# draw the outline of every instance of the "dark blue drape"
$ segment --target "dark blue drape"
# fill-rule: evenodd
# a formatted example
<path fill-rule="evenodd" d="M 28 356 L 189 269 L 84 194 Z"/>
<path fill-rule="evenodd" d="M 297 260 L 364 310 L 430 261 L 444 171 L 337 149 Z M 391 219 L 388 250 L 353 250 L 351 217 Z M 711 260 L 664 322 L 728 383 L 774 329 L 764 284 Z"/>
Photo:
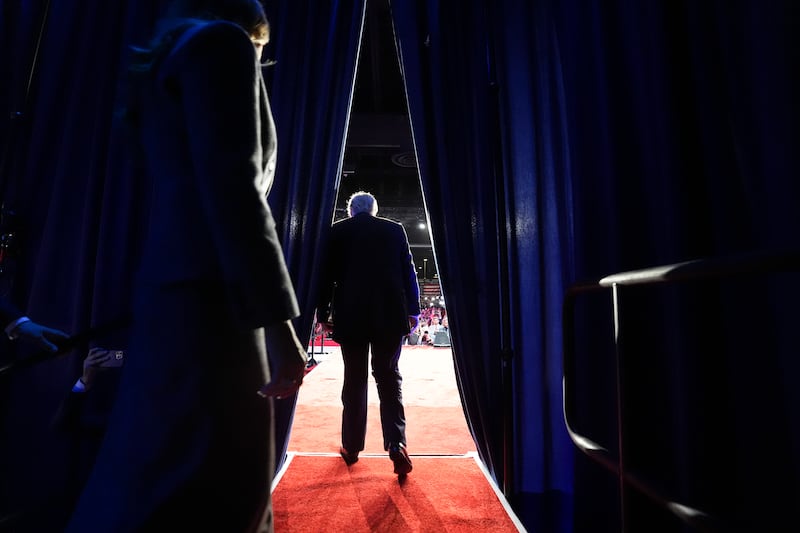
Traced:
<path fill-rule="evenodd" d="M 353 90 L 365 8 L 365 0 L 348 0 L 322 3 L 286 1 L 274 4 L 268 15 L 274 28 L 273 37 L 276 64 L 265 71 L 278 134 L 278 159 L 276 180 L 268 198 L 276 218 L 288 266 L 296 289 L 301 315 L 294 323 L 302 342 L 309 339 L 316 302 L 316 284 L 320 262 L 316 260 L 320 242 L 326 237 L 333 218 Z M 286 452 L 296 396 L 293 400 L 276 401 L 276 436 L 278 460 L 282 461 L 281 441 Z"/>
<path fill-rule="evenodd" d="M 4 287 L 13 282 L 12 298 L 35 320 L 74 333 L 106 323 L 128 313 L 130 290 L 147 215 L 147 181 L 127 151 L 124 133 L 116 119 L 125 99 L 125 72 L 128 45 L 143 43 L 166 1 L 154 0 L 145 3 L 93 2 L 78 9 L 72 1 L 2 2 L 3 74 L 2 96 L 24 93 L 30 61 L 47 4 L 49 11 L 27 104 L 18 98 L 7 107 L 25 107 L 17 144 L 5 167 L 3 201 L 18 214 L 18 270 L 3 277 Z M 279 157 L 275 183 L 270 198 L 303 314 L 295 324 L 301 340 L 309 338 L 318 240 L 332 220 L 364 10 L 363 0 L 318 3 L 289 0 L 264 3 L 274 31 L 265 55 L 278 62 L 265 70 L 278 132 Z M 80 374 L 80 358 L 89 346 L 82 346 L 70 355 L 15 374 L 1 383 L 0 442 L 0 516 L 23 509 L 46 506 L 70 477 L 71 439 L 53 434 L 49 424 L 63 396 Z M 289 400 L 276 403 L 277 451 L 285 450 L 294 403 Z M 91 341 L 100 346 L 125 346 L 126 328 L 119 328 Z M 0 362 L 26 355 L 31 349 L 3 342 Z M 11 125 L 3 122 L 3 139 L 10 137 Z"/>
<path fill-rule="evenodd" d="M 705 257 L 796 248 L 800 245 L 798 204 L 797 105 L 797 10 L 791 2 L 606 2 L 548 2 L 558 41 L 566 95 L 575 226 L 575 272 L 578 279 L 596 278 L 615 272 Z M 797 393 L 784 376 L 797 375 L 796 340 L 791 338 L 799 291 L 796 276 L 756 276 L 743 280 L 621 291 L 623 442 L 625 466 L 675 499 L 707 512 L 735 531 L 778 530 L 798 495 L 799 418 Z M 580 431 L 615 450 L 618 445 L 614 421 L 613 352 L 609 294 L 582 300 L 578 315 Z M 576 530 L 592 531 L 598 522 L 612 524 L 619 511 L 614 478 L 580 457 L 576 464 L 575 501 Z M 630 490 L 624 495 L 628 530 L 681 531 L 678 521 Z"/>
<path fill-rule="evenodd" d="M 614 477 L 581 456 L 574 456 L 560 419 L 561 325 L 560 302 L 567 284 L 624 270 L 733 253 L 797 247 L 799 238 L 797 127 L 797 11 L 789 1 L 765 6 L 751 2 L 600 2 L 504 0 L 466 3 L 393 0 L 392 7 L 424 193 L 450 318 L 458 377 L 466 412 L 481 455 L 521 515 L 529 514 L 521 502 L 544 503 L 526 523 L 534 530 L 614 530 L 620 527 L 620 499 Z M 628 467 L 684 502 L 747 530 L 775 530 L 798 496 L 799 403 L 786 375 L 797 375 L 792 323 L 799 295 L 797 279 L 783 276 L 655 290 L 629 290 L 622 293 L 625 366 L 622 370 L 625 461 Z M 577 316 L 579 430 L 617 450 L 613 329 L 609 294 L 582 301 Z M 626 526 L 632 531 L 681 531 L 679 521 L 641 496 L 626 490 Z M 503 443 L 503 420 L 510 410 L 514 423 L 512 446 Z M 549 491 L 567 498 L 526 498 L 525 494 Z M 503 374 L 503 356 L 511 358 L 511 378 Z M 502 401 L 510 383 L 512 402 Z"/>
<path fill-rule="evenodd" d="M 438 2 L 394 1 L 392 5 L 392 14 L 407 94 L 415 148 L 434 245 L 437 266 L 447 304 L 458 381 L 469 425 L 481 456 L 496 479 L 502 482 L 503 466 L 503 392 L 501 387 L 504 347 L 501 340 L 501 305 L 498 238 L 505 222 L 497 218 L 499 200 L 495 190 L 490 92 L 485 27 L 478 23 L 479 13 L 471 6 L 447 15 Z"/>
<path fill-rule="evenodd" d="M 123 159 L 122 140 L 113 125 L 126 42 L 143 29 L 142 21 L 155 18 L 155 6 L 140 6 L 129 13 L 124 5 L 96 2 L 89 15 L 67 2 L 24 2 L 25 10 L 11 8 L 18 2 L 3 2 L 4 34 L 16 47 L 4 51 L 3 62 L 11 69 L 9 93 L 25 94 L 32 60 L 9 60 L 14 57 L 32 59 L 40 32 L 42 36 L 27 98 L 15 97 L 14 106 L 22 113 L 4 169 L 3 204 L 17 213 L 15 252 L 18 259 L 15 270 L 4 273 L 3 279 L 14 302 L 37 321 L 74 333 L 116 318 L 127 311 L 132 270 L 136 262 L 135 243 L 142 227 L 142 192 L 134 169 Z M 52 431 L 50 423 L 62 398 L 80 374 L 80 359 L 73 354 L 13 375 L 0 383 L 2 398 L 0 437 L 0 504 L 3 514 L 44 505 L 59 493 L 72 472 L 77 451 L 72 440 Z M 125 330 L 119 330 L 96 340 L 101 345 L 125 345 Z M 28 346 L 4 345 L 3 361 L 30 353 Z"/>
<path fill-rule="evenodd" d="M 572 493 L 572 451 L 561 417 L 561 359 L 560 308 L 565 282 L 571 275 L 571 192 L 564 93 L 554 34 L 540 8 L 503 2 L 459 4 L 395 0 L 392 9 L 426 206 L 429 214 L 437 264 L 448 308 L 458 381 L 468 422 L 482 458 L 519 512 L 535 516 L 536 525 L 551 531 L 563 526 L 559 506 L 568 502 L 562 495 Z"/>

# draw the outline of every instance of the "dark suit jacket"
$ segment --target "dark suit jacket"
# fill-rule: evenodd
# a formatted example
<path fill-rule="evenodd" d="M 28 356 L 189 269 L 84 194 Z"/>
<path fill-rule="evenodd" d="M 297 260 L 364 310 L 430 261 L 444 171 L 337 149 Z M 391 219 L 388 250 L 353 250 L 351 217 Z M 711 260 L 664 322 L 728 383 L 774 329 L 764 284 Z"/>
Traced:
<path fill-rule="evenodd" d="M 401 224 L 365 213 L 361 213 L 349 218 L 335 223 L 331 231 L 318 301 L 319 320 L 324 320 L 332 306 L 334 326 L 333 337 L 339 341 L 362 339 L 385 338 L 395 336 L 399 338 L 409 333 L 408 316 L 419 314 L 419 292 L 416 273 L 405 230 Z"/>

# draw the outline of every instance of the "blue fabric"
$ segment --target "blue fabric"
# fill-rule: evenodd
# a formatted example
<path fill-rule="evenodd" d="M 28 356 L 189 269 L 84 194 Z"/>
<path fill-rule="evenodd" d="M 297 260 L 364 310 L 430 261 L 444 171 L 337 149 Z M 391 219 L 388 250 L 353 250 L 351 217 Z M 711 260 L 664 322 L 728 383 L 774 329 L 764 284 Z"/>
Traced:
<path fill-rule="evenodd" d="M 572 449 L 561 417 L 561 343 L 560 308 L 566 281 L 571 278 L 572 202 L 564 91 L 553 31 L 540 9 L 517 9 L 510 3 L 499 2 L 491 6 L 474 3 L 450 10 L 447 2 L 393 1 L 393 15 L 406 85 L 415 144 L 441 281 L 447 305 L 458 381 L 469 425 L 482 459 L 514 504 L 516 493 L 572 492 Z M 563 528 L 552 505 L 540 514 L 538 523 Z"/>
<path fill-rule="evenodd" d="M 276 176 L 269 199 L 302 315 L 293 323 L 302 343 L 310 338 L 324 243 L 333 219 L 355 78 L 356 60 L 360 45 L 366 0 L 346 0 L 319 3 L 286 0 L 268 5 L 267 14 L 272 27 L 271 48 L 267 48 L 264 57 L 274 60 L 277 64 L 264 70 L 278 134 L 278 158 Z M 279 468 L 284 458 L 297 396 L 289 400 L 275 401 L 276 433 L 276 457 Z"/>
<path fill-rule="evenodd" d="M 544 523 L 532 517 L 531 529 L 590 531 L 619 529 L 620 503 L 615 477 L 572 451 L 560 417 L 561 329 L 560 302 L 569 284 L 625 270 L 731 253 L 798 247 L 800 220 L 796 149 L 798 111 L 794 71 L 797 13 L 787 1 L 763 9 L 749 1 L 656 3 L 498 0 L 494 3 L 398 0 L 391 2 L 423 188 L 450 321 L 458 377 L 468 421 L 481 456 L 518 511 L 525 515 L 520 496 L 553 491 L 569 497 L 557 514 Z M 684 501 L 757 530 L 754 519 L 775 526 L 797 491 L 763 494 L 758 486 L 798 486 L 798 469 L 778 466 L 794 463 L 800 431 L 797 394 L 783 376 L 797 373 L 790 324 L 798 294 L 798 280 L 785 277 L 759 285 L 671 288 L 660 294 L 633 290 L 623 293 L 625 462 Z M 613 329 L 608 294 L 582 300 L 577 313 L 579 427 L 614 451 L 617 447 Z M 644 499 L 627 494 L 626 526 L 634 530 L 677 531 L 676 519 Z M 509 415 L 501 357 L 512 354 L 511 447 L 503 444 L 503 417 Z M 744 458 L 769 456 L 770 467 L 754 468 Z M 554 507 L 543 496 L 534 507 L 548 514 Z"/>
<path fill-rule="evenodd" d="M 505 221 L 495 217 L 502 202 L 496 196 L 493 161 L 492 100 L 489 85 L 486 26 L 479 23 L 480 14 L 471 5 L 447 15 L 439 2 L 396 1 L 392 5 L 392 13 L 405 82 L 416 153 L 434 245 L 435 256 L 448 311 L 458 384 L 470 429 L 481 457 L 496 480 L 502 484 L 504 464 L 503 444 L 504 410 L 502 380 L 504 341 L 501 337 L 501 326 L 504 321 L 500 280 L 506 276 L 498 262 Z"/>
<path fill-rule="evenodd" d="M 36 321 L 72 333 L 116 319 L 129 309 L 129 288 L 137 256 L 136 243 L 142 229 L 143 194 L 135 171 L 122 156 L 122 138 L 112 125 L 126 39 L 145 29 L 141 24 L 148 6 L 130 10 L 138 17 L 127 17 L 121 6 L 97 1 L 85 13 L 69 3 L 49 2 L 48 23 L 43 32 L 28 99 L 20 101 L 24 121 L 6 168 L 3 204 L 18 214 L 17 236 L 19 268 L 2 282 L 11 285 L 10 298 Z M 47 506 L 69 482 L 74 458 L 71 440 L 52 434 L 49 425 L 61 398 L 80 374 L 80 355 L 86 354 L 87 345 L 70 355 L 17 374 L 2 384 L 0 491 L 0 506 L 4 513 L 34 508 L 31 517 L 48 518 L 35 509 Z M 25 3 L 32 18 L 11 18 L 3 21 L 19 45 L 2 56 L 27 58 L 13 64 L 13 93 L 24 93 L 41 26 L 44 3 Z M 96 340 L 100 345 L 121 345 L 127 341 L 124 330 Z M 23 357 L 31 352 L 31 346 L 15 342 L 14 352 L 1 355 Z M 17 2 L 3 2 L 3 13 L 15 12 L 7 7 Z"/>
<path fill-rule="evenodd" d="M 800 246 L 796 142 L 798 117 L 795 70 L 798 14 L 789 2 L 775 2 L 763 8 L 747 1 L 650 3 L 546 1 L 557 40 L 565 88 L 574 210 L 575 279 L 594 279 L 616 272 L 699 258 Z M 799 290 L 797 277 L 760 276 L 739 281 L 620 291 L 624 461 L 630 471 L 662 488 L 677 500 L 705 511 L 738 530 L 779 530 L 797 490 L 800 473 L 793 459 L 800 448 L 800 416 L 797 392 L 782 376 L 797 375 L 796 342 L 789 340 Z M 614 350 L 609 293 L 581 299 L 576 322 L 578 349 L 576 392 L 580 411 L 576 428 L 616 452 L 618 445 L 614 399 Z M 609 523 L 618 507 L 614 477 L 582 458 L 576 462 L 575 530 L 593 530 L 598 520 Z M 627 493 L 626 526 L 632 530 L 674 531 L 676 518 Z M 760 487 L 795 487 L 766 494 Z"/>

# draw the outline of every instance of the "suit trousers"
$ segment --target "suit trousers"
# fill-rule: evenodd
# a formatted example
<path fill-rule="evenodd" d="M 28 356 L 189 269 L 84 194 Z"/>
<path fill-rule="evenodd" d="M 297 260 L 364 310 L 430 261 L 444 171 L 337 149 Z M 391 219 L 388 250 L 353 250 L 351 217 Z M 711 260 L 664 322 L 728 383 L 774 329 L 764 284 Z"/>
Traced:
<path fill-rule="evenodd" d="M 368 368 L 371 353 L 372 372 L 376 382 L 380 405 L 380 415 L 384 449 L 388 449 L 390 443 L 406 443 L 405 428 L 406 424 L 402 396 L 402 377 L 399 371 L 398 364 L 402 347 L 402 336 L 378 340 L 356 340 L 340 341 L 342 355 L 344 363 L 344 381 L 341 396 L 343 406 L 342 425 L 342 446 L 350 452 L 359 452 L 364 449 L 367 422 Z"/>

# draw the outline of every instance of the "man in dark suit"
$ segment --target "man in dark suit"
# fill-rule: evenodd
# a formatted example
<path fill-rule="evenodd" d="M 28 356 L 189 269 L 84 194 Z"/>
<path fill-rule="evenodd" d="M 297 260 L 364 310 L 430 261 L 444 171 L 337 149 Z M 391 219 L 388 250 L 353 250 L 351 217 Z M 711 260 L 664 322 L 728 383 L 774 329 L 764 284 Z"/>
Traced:
<path fill-rule="evenodd" d="M 6 299 L 0 297 L 0 324 L 2 324 L 6 335 L 11 339 L 23 338 L 38 345 L 43 349 L 54 352 L 58 349 L 56 343 L 66 340 L 68 336 L 65 332 L 52 328 L 46 327 L 31 320 Z"/>
<path fill-rule="evenodd" d="M 402 379 L 398 366 L 404 336 L 416 327 L 419 313 L 419 291 L 415 268 L 404 228 L 398 223 L 376 216 L 378 207 L 374 196 L 365 192 L 356 192 L 348 201 L 349 218 L 335 223 L 332 228 L 324 266 L 318 301 L 318 320 L 322 328 L 332 331 L 334 340 L 340 343 L 344 364 L 342 439 L 341 455 L 348 465 L 356 462 L 360 451 L 364 449 L 367 417 L 368 367 L 370 349 L 373 374 L 378 390 L 384 446 L 394 464 L 394 472 L 402 477 L 412 470 L 412 464 L 406 449 L 405 420 L 401 387 Z"/>

